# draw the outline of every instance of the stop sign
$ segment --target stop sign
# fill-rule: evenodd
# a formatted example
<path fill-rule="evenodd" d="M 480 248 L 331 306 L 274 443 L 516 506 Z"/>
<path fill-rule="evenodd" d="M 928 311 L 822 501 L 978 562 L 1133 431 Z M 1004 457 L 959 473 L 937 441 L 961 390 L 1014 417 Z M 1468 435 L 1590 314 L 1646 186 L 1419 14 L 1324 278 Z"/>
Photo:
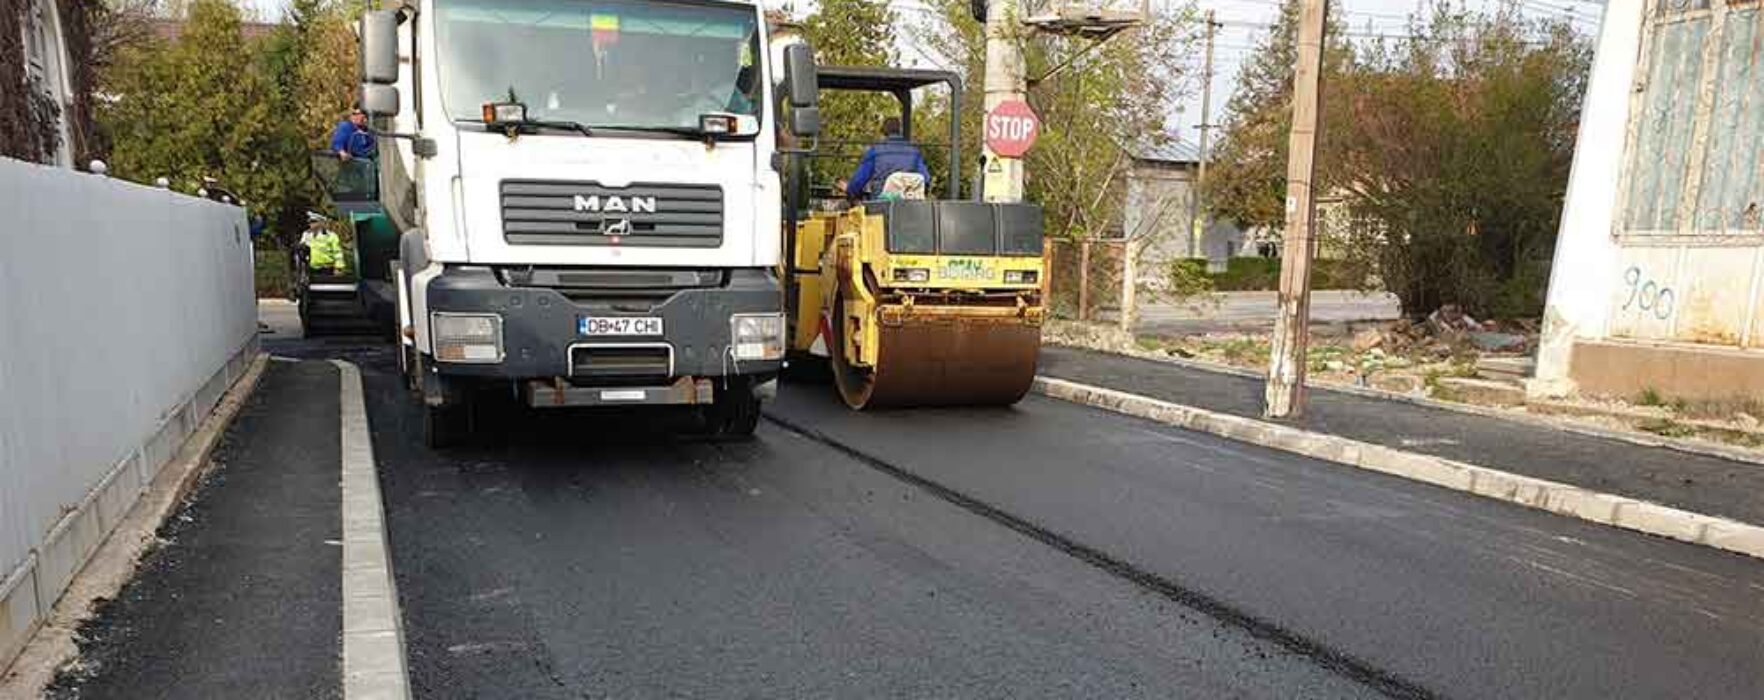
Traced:
<path fill-rule="evenodd" d="M 996 155 L 1009 158 L 1020 158 L 1033 146 L 1039 131 L 1039 119 L 1027 104 L 1020 100 L 1008 100 L 997 105 L 985 116 L 984 131 L 985 142 L 989 150 Z"/>

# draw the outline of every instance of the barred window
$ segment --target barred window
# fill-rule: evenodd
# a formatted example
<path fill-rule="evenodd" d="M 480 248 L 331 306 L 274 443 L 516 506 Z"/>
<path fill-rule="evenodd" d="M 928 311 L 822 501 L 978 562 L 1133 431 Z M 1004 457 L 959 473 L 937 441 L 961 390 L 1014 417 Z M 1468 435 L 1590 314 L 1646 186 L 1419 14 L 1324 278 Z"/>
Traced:
<path fill-rule="evenodd" d="M 1764 64 L 1764 24 L 1756 1 L 1708 0 L 1661 0 L 1648 20 L 1647 45 L 1639 68 L 1641 79 L 1633 113 L 1621 234 L 1764 233 L 1759 211 L 1764 205 Z"/>
<path fill-rule="evenodd" d="M 29 4 L 24 19 L 27 66 L 31 72 L 31 76 L 42 80 L 46 77 L 48 50 L 48 33 L 49 19 L 46 13 L 45 0 L 28 0 Z"/>

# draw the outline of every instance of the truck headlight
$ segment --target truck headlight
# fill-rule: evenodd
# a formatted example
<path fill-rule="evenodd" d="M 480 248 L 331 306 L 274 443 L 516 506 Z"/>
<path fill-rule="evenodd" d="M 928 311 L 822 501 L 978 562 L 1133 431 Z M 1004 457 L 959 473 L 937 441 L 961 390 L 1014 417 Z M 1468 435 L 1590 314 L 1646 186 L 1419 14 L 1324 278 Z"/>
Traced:
<path fill-rule="evenodd" d="M 503 360 L 502 318 L 494 314 L 469 314 L 432 312 L 431 318 L 436 358 L 442 361 L 464 363 L 495 363 Z"/>
<path fill-rule="evenodd" d="M 785 321 L 782 313 L 762 313 L 758 314 L 735 314 L 731 316 L 731 346 L 734 359 L 744 361 L 776 360 L 783 358 L 785 341 Z"/>
<path fill-rule="evenodd" d="M 1039 276 L 1039 271 L 1033 270 L 1007 270 L 1004 274 L 1004 284 L 1034 284 L 1038 282 Z"/>
<path fill-rule="evenodd" d="M 897 268 L 893 270 L 893 281 L 898 282 L 921 283 L 928 282 L 929 278 L 929 270 L 922 268 Z"/>

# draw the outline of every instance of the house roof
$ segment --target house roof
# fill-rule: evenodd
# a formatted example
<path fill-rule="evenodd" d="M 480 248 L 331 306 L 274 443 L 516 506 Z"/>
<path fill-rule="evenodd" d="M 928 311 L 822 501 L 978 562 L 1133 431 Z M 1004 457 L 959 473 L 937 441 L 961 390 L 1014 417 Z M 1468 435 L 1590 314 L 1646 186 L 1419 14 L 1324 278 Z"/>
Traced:
<path fill-rule="evenodd" d="M 1198 163 L 1201 159 L 1196 145 L 1187 141 L 1169 140 L 1162 143 L 1142 142 L 1129 148 L 1130 154 L 1137 160 L 1176 164 Z"/>

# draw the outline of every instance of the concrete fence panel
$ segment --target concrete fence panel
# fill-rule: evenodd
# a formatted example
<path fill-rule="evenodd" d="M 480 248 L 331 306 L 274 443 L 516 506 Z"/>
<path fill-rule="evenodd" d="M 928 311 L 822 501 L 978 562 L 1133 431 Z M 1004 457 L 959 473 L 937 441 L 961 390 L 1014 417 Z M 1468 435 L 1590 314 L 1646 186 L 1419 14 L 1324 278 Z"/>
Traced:
<path fill-rule="evenodd" d="M 251 243 L 243 209 L 124 181 L 0 158 L 0 667 L 4 666 L 29 632 L 182 441 L 208 413 L 225 387 L 242 373 L 256 342 Z"/>

